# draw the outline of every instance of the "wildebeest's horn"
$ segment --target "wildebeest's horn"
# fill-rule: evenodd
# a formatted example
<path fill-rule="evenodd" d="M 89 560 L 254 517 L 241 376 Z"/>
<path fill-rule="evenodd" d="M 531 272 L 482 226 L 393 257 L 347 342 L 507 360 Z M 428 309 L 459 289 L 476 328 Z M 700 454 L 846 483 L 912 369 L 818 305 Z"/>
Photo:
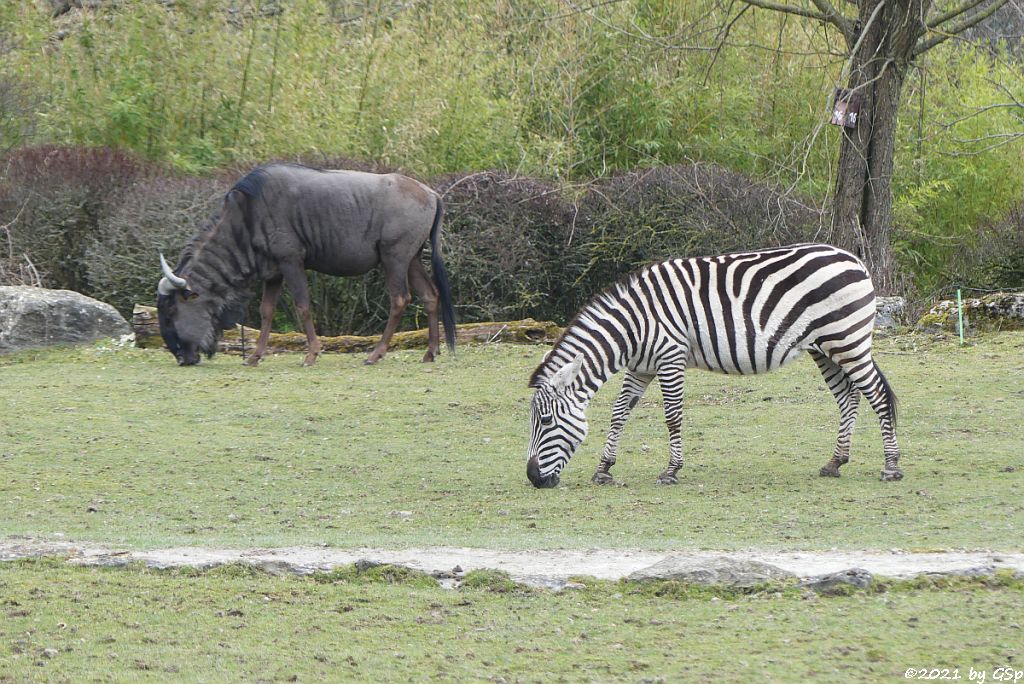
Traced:
<path fill-rule="evenodd" d="M 187 281 L 183 278 L 175 275 L 161 252 L 160 256 L 161 268 L 164 276 L 158 285 L 158 290 L 160 294 L 169 294 L 176 289 L 187 289 Z"/>

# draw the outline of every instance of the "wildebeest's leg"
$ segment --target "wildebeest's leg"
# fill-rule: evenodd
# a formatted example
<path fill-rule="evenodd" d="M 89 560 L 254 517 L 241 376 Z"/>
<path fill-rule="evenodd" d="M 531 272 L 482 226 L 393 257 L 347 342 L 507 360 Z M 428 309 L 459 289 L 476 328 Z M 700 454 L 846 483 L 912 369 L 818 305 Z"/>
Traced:
<path fill-rule="evenodd" d="M 657 373 L 658 380 L 662 391 L 666 423 L 669 434 L 669 447 L 670 455 L 668 467 L 656 480 L 656 484 L 679 484 L 676 474 L 683 464 L 682 441 L 681 433 L 682 421 L 682 405 L 686 355 L 681 358 L 660 364 Z"/>
<path fill-rule="evenodd" d="M 387 255 L 382 255 L 382 261 L 390 297 L 390 311 L 388 320 L 381 339 L 364 362 L 367 366 L 375 363 L 386 354 L 390 340 L 397 328 L 406 307 L 411 299 L 408 289 L 408 276 L 410 260 L 402 262 Z"/>
<path fill-rule="evenodd" d="M 308 280 L 303 267 L 301 263 L 281 262 L 281 269 L 285 282 L 291 294 L 303 328 L 307 338 L 307 354 L 303 362 L 303 366 L 310 366 L 314 364 L 321 351 L 320 343 L 315 331 L 310 308 L 310 300 Z"/>
<path fill-rule="evenodd" d="M 600 462 L 595 473 L 592 478 L 592 483 L 603 484 L 614 482 L 609 470 L 616 461 L 616 455 L 619 439 L 632 409 L 634 408 L 654 377 L 653 375 L 643 374 L 627 370 L 624 379 L 621 391 L 613 406 L 611 424 Z"/>
<path fill-rule="evenodd" d="M 840 477 L 839 468 L 848 462 L 852 435 L 857 416 L 860 394 L 842 368 L 818 350 L 810 350 L 810 354 L 821 372 L 839 407 L 840 413 L 840 422 L 838 436 L 832 459 L 818 471 L 821 476 Z"/>
<path fill-rule="evenodd" d="M 276 309 L 276 304 L 282 288 L 282 277 L 278 276 L 265 281 L 262 299 L 260 307 L 261 323 L 260 332 L 256 346 L 253 352 L 245 361 L 245 365 L 252 366 L 257 366 L 264 354 L 267 346 L 274 313 Z"/>
<path fill-rule="evenodd" d="M 427 312 L 428 326 L 428 349 L 422 360 L 427 363 L 433 361 L 439 353 L 439 296 L 436 286 L 431 281 L 418 257 L 411 261 L 408 273 L 411 287 L 421 299 Z"/>
<path fill-rule="evenodd" d="M 884 376 L 869 355 L 845 363 L 841 360 L 838 361 L 859 391 L 864 395 L 879 419 L 883 439 L 884 457 L 884 467 L 881 473 L 881 479 L 886 481 L 902 479 L 903 474 L 898 465 L 900 454 L 895 435 L 896 417 L 896 404 L 895 395 Z"/>

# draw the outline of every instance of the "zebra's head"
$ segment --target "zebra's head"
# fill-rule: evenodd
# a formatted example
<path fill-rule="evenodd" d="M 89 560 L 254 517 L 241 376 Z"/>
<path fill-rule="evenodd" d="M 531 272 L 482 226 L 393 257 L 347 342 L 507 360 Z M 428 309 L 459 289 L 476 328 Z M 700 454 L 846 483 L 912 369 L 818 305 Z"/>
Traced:
<path fill-rule="evenodd" d="M 558 486 L 560 473 L 586 436 L 588 427 L 585 411 L 587 402 L 573 390 L 573 384 L 582 367 L 583 357 L 579 355 L 548 378 L 536 381 L 535 386 L 536 390 L 530 406 L 531 435 L 528 454 L 527 475 L 533 485 L 539 489 Z"/>

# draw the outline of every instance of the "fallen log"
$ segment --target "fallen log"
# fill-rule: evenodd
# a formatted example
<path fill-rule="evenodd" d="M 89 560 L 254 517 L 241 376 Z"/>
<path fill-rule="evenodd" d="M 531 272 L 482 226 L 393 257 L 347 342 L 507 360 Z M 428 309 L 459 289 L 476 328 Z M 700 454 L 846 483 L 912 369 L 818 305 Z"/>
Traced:
<path fill-rule="evenodd" d="M 554 342 L 563 330 L 551 321 L 536 321 L 530 318 L 517 321 L 469 323 L 456 326 L 456 345 L 471 345 L 498 342 L 518 344 L 537 344 Z M 132 324 L 136 346 L 142 348 L 159 348 L 163 346 L 155 307 L 136 304 L 133 311 Z M 380 340 L 379 336 L 345 336 L 319 336 L 323 352 L 367 352 Z M 225 332 L 217 347 L 221 353 L 243 354 L 243 339 L 246 354 L 253 349 L 259 330 L 246 326 L 236 326 Z M 306 352 L 306 339 L 304 334 L 297 332 L 275 333 L 271 332 L 268 353 Z M 428 336 L 426 328 L 412 331 L 398 332 L 393 336 L 389 349 L 426 349 Z"/>

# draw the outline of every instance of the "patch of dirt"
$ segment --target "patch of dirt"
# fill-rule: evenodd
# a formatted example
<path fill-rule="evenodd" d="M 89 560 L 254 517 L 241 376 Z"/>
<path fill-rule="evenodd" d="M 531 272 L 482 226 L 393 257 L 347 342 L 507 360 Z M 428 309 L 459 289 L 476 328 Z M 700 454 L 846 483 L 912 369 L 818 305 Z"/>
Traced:
<path fill-rule="evenodd" d="M 505 570 L 516 582 L 537 586 L 561 587 L 573 576 L 587 576 L 615 581 L 672 557 L 710 565 L 722 559 L 768 563 L 805 579 L 859 567 L 879 577 L 904 578 L 927 573 L 950 574 L 976 574 L 1005 568 L 1024 573 L 1024 553 L 991 551 L 916 553 L 897 551 L 835 551 L 813 552 L 740 551 L 730 552 L 698 551 L 653 552 L 649 551 L 597 549 L 581 550 L 502 551 L 476 548 L 438 547 L 393 550 L 372 548 L 338 549 L 327 547 L 294 547 L 251 549 L 227 549 L 188 547 L 148 550 L 115 549 L 96 544 L 13 536 L 0 540 L 0 561 L 49 556 L 67 557 L 67 562 L 77 565 L 111 566 L 139 562 L 154 568 L 190 567 L 204 568 L 233 563 L 249 563 L 273 573 L 290 572 L 302 574 L 328 570 L 362 561 L 403 566 L 445 579 L 477 569 Z"/>

